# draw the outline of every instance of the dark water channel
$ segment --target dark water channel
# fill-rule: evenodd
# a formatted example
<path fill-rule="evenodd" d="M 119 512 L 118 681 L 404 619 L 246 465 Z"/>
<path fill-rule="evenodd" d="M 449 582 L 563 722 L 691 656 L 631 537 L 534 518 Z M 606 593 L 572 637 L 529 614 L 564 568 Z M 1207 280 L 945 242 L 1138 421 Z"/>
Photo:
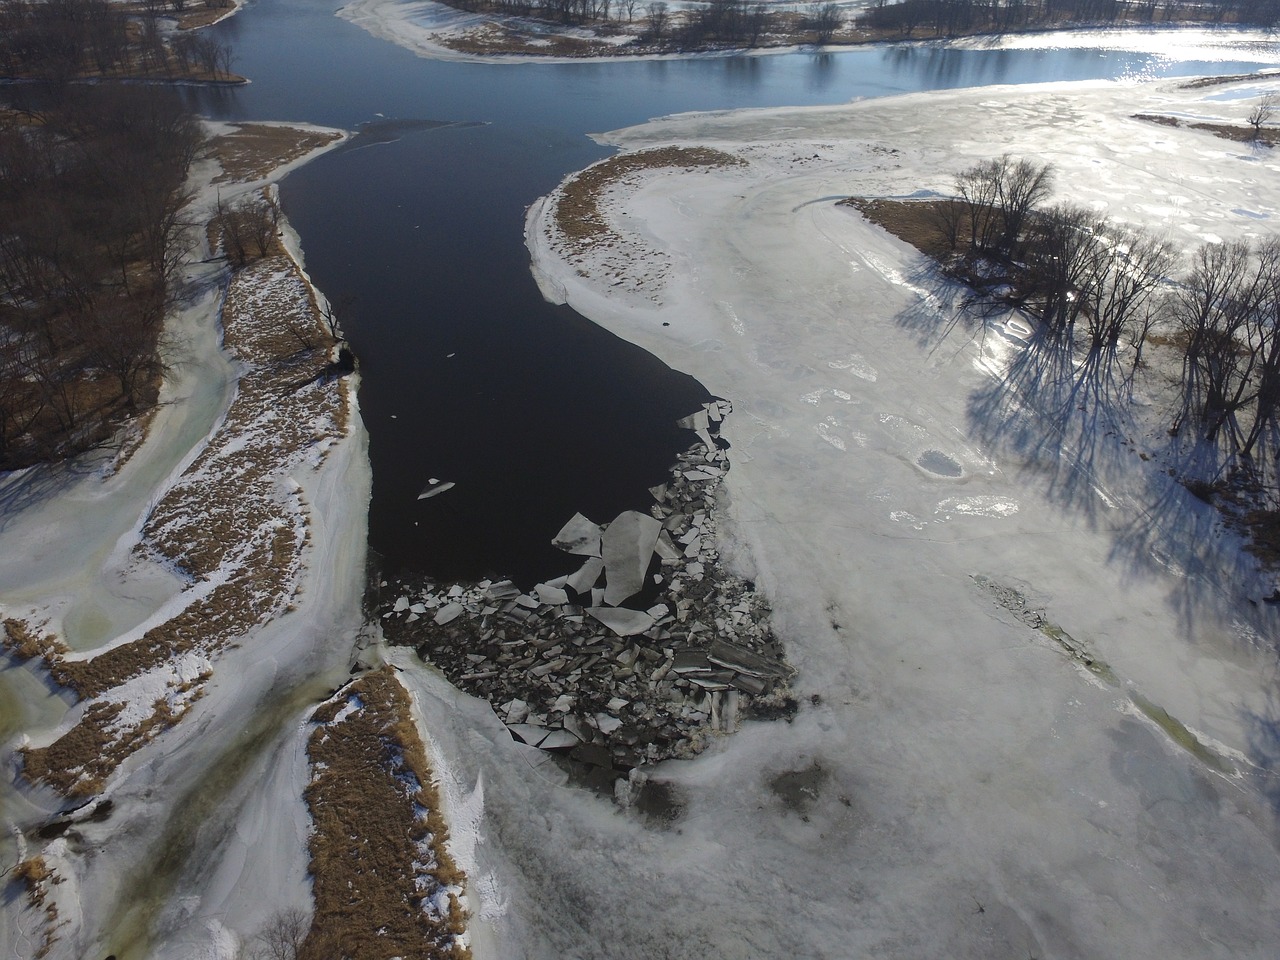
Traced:
<path fill-rule="evenodd" d="M 362 365 L 361 407 L 370 435 L 374 480 L 369 542 L 392 569 L 406 565 L 444 579 L 508 574 L 527 584 L 573 568 L 573 561 L 549 546 L 550 537 L 576 510 L 604 522 L 621 510 L 647 506 L 646 488 L 661 481 L 673 457 L 692 440 L 673 423 L 707 397 L 700 384 L 564 309 L 544 302 L 531 278 L 522 236 L 524 209 L 567 174 L 607 154 L 585 135 L 687 110 L 830 103 L 927 89 L 1062 80 L 1248 72 L 1259 67 L 1244 54 L 1239 62 L 1201 63 L 1095 50 L 981 51 L 901 45 L 839 53 L 583 64 L 471 64 L 425 60 L 333 16 L 335 0 L 258 0 L 216 29 L 235 51 L 234 68 L 254 81 L 240 90 L 194 92 L 199 110 L 217 118 L 307 121 L 350 129 L 383 118 L 450 122 L 439 126 L 405 126 L 396 140 L 334 151 L 288 177 L 281 188 L 286 212 L 302 237 L 310 274 L 334 303 Z M 431 477 L 457 486 L 431 500 L 416 499 Z"/>

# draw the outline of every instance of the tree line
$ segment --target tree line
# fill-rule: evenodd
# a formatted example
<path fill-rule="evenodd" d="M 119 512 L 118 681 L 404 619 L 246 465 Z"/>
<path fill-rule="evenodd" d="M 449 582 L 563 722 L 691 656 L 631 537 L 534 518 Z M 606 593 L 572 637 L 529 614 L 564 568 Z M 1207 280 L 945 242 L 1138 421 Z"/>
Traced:
<path fill-rule="evenodd" d="M 40 106 L 0 111 L 0 469 L 9 469 L 82 449 L 102 438 L 114 416 L 142 408 L 155 400 L 160 369 L 159 338 L 175 271 L 185 251 L 183 209 L 190 197 L 183 187 L 187 171 L 203 145 L 202 130 L 174 91 L 150 86 L 72 84 L 61 87 Z"/>
<path fill-rule="evenodd" d="M 1106 23 L 1131 22 L 1146 23 L 1189 20 L 1256 25 L 1269 29 L 1280 23 L 1280 0 L 1074 0 L 901 0 L 897 2 L 877 1 L 857 17 L 856 24 L 861 28 L 881 33 L 896 33 L 905 37 L 927 32 L 935 36 L 957 36 L 987 32 L 997 33 L 1030 29 L 1040 29 L 1067 23 Z"/>
<path fill-rule="evenodd" d="M 147 15 L 135 18 L 123 5 L 107 0 L 0 0 L 0 76 L 57 81 L 88 77 L 129 77 L 229 79 L 230 50 L 210 36 L 193 32 L 179 32 L 167 38 L 158 19 L 165 9 L 157 0 L 148 0 L 141 8 Z M 185 8 L 187 0 L 167 0 L 173 10 Z M 225 4 L 228 0 L 208 0 L 212 5 Z"/>
<path fill-rule="evenodd" d="M 1094 210 L 1069 202 L 1047 203 L 1054 177 L 1051 166 L 1006 156 L 981 162 L 955 176 L 955 197 L 931 203 L 931 219 L 949 272 L 977 290 L 978 299 L 1019 307 L 1040 319 L 1036 349 L 1061 353 L 1076 383 L 1111 391 L 1131 385 L 1154 331 L 1180 352 L 1180 406 L 1171 422 L 1171 435 L 1190 427 L 1201 440 L 1246 463 L 1280 454 L 1280 239 L 1204 244 L 1191 253 L 1187 267 L 1172 244 L 1142 227 L 1111 222 Z"/>
<path fill-rule="evenodd" d="M 594 24 L 604 26 L 634 23 L 638 19 L 644 22 L 640 42 L 658 49 L 688 51 L 720 47 L 756 47 L 769 33 L 809 34 L 816 43 L 827 43 L 845 21 L 837 3 L 824 4 L 807 17 L 777 12 L 770 3 L 742 0 L 712 0 L 694 7 L 673 11 L 665 0 L 558 0 L 448 0 L 450 5 L 469 11 L 483 11 L 533 18 L 566 25 Z"/>

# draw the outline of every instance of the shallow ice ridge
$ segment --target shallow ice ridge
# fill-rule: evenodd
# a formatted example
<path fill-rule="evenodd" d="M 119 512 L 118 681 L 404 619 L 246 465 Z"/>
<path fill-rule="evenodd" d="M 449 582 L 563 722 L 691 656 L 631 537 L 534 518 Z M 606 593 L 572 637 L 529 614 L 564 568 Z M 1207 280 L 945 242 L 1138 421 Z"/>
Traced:
<path fill-rule="evenodd" d="M 486 699 L 518 740 L 556 756 L 586 781 L 611 792 L 614 781 L 639 765 L 697 753 L 713 734 L 732 732 L 744 716 L 784 716 L 795 710 L 786 683 L 792 672 L 770 627 L 769 607 L 749 583 L 720 570 L 715 533 L 715 493 L 730 465 L 717 433 L 731 405 L 718 399 L 679 422 L 699 439 L 674 465 L 669 481 L 651 489 L 654 502 L 649 512 L 625 511 L 605 525 L 576 513 L 553 538 L 553 545 L 584 560 L 575 572 L 540 583 L 527 593 L 509 580 L 447 585 L 424 582 L 399 584 L 381 607 L 385 634 L 392 643 L 412 645 L 461 689 Z"/>

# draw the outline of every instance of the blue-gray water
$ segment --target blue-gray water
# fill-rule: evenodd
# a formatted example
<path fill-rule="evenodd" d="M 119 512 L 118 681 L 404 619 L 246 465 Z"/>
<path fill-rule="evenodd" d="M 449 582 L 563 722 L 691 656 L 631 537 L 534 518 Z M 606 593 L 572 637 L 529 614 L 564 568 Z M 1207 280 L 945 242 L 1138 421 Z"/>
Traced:
<path fill-rule="evenodd" d="M 691 438 L 672 424 L 707 396 L 699 384 L 541 297 L 530 276 L 522 232 L 525 207 L 567 175 L 607 153 L 585 135 L 687 110 L 830 103 L 906 92 L 987 84 L 1252 71 L 1252 61 L 1201 63 L 1095 50 L 1013 51 L 956 50 L 938 44 L 894 45 L 836 53 L 569 64 L 471 64 L 421 59 L 334 16 L 334 0 L 259 0 L 215 29 L 235 49 L 234 69 L 253 80 L 247 88 L 192 93 L 201 111 L 218 118 L 296 120 L 349 128 L 384 117 L 458 122 L 404 133 L 398 141 L 334 152 L 293 173 L 281 187 L 286 211 L 302 238 L 311 277 L 334 302 L 363 367 L 362 410 L 370 434 L 374 481 L 369 540 L 391 567 L 410 566 L 440 577 L 514 576 L 526 584 L 570 569 L 574 562 L 548 545 L 553 534 L 575 510 L 604 522 L 624 508 L 646 508 L 646 492 Z M 428 501 L 415 498 L 432 476 L 457 487 Z"/>

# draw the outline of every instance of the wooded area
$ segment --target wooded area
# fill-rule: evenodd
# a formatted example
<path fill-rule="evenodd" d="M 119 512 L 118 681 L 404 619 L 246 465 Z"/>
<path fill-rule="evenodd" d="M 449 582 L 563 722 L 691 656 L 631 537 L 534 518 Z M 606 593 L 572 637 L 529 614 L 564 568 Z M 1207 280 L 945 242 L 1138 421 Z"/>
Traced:
<path fill-rule="evenodd" d="M 859 28 L 878 33 L 895 33 L 905 38 L 919 35 L 950 36 L 1043 29 L 1072 24 L 1096 24 L 1177 22 L 1190 21 L 1258 25 L 1269 29 L 1280 22 L 1280 0 L 1204 0 L 1192 3 L 1181 0 L 904 0 L 892 3 L 879 0 L 855 20 Z"/>
<path fill-rule="evenodd" d="M 0 0 L 0 77 L 60 81 L 89 77 L 230 80 L 230 49 L 208 35 L 183 31 L 167 38 L 162 31 L 159 18 L 168 9 L 157 0 L 150 0 L 134 11 L 109 0 Z M 168 0 L 176 12 L 186 7 L 186 0 Z M 209 0 L 215 6 L 226 5 L 230 0 Z"/>
<path fill-rule="evenodd" d="M 10 469 L 81 450 L 102 439 L 120 414 L 140 410 L 154 401 L 160 373 L 158 342 L 176 268 L 184 253 L 182 209 L 190 197 L 182 190 L 187 170 L 203 144 L 201 129 L 173 91 L 149 86 L 68 84 L 46 93 L 40 106 L 0 112 L 0 469 Z"/>
<path fill-rule="evenodd" d="M 1079 24 L 1135 24 L 1191 21 L 1255 25 L 1270 28 L 1280 22 L 1280 0 L 1205 0 L 1193 3 L 1180 0 L 880 0 L 851 18 L 847 9 L 836 3 L 826 3 L 802 13 L 788 4 L 743 0 L 713 0 L 674 9 L 664 0 L 442 0 L 449 5 L 467 11 L 524 18 L 562 26 L 587 26 L 603 37 L 639 30 L 635 42 L 616 49 L 597 44 L 591 52 L 688 51 L 802 43 L 861 42 L 926 36 L 947 37 L 1059 28 Z"/>
<path fill-rule="evenodd" d="M 1280 453 L 1280 241 L 1206 243 L 1191 252 L 1189 268 L 1171 243 L 1141 227 L 1110 222 L 1098 212 L 1070 203 L 1045 204 L 1054 178 L 1051 167 L 1007 156 L 982 162 L 955 175 L 955 197 L 932 201 L 855 201 L 868 216 L 941 260 L 947 272 L 971 287 L 970 306 L 1022 309 L 1040 320 L 1031 348 L 1059 359 L 1051 367 L 1071 384 L 1071 403 L 1123 400 L 1127 397 L 1153 335 L 1180 353 L 1179 405 L 1170 422 L 1171 436 L 1192 428 L 1198 440 L 1218 450 L 1230 468 L 1254 476 Z"/>

